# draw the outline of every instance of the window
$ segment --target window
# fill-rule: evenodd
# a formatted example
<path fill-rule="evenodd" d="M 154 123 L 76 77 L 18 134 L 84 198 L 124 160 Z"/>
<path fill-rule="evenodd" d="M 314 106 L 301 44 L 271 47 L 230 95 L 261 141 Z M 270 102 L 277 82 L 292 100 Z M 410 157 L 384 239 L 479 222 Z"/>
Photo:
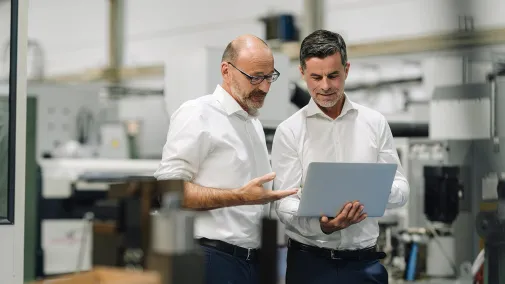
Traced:
<path fill-rule="evenodd" d="M 0 75 L 0 224 L 12 224 L 14 220 L 15 170 L 15 149 L 16 141 L 15 137 L 16 115 L 17 59 L 17 49 L 18 29 L 17 25 L 18 15 L 18 0 L 9 0 L 7 1 L 0 1 L 0 39 L 2 72 Z"/>

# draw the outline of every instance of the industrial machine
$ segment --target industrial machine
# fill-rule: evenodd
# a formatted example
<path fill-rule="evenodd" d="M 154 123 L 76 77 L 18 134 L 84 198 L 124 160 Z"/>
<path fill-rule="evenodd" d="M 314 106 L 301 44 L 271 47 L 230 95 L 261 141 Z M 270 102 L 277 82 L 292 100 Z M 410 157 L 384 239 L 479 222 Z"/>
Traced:
<path fill-rule="evenodd" d="M 103 204 L 103 200 L 112 194 L 109 183 L 126 180 L 131 177 L 152 177 L 152 173 L 157 169 L 159 160 L 125 160 L 103 159 L 42 159 L 40 163 L 41 179 L 36 196 L 37 204 L 36 225 L 37 229 L 35 242 L 37 259 L 36 266 L 36 277 L 74 272 L 78 270 L 87 270 L 92 266 L 94 257 L 93 250 L 94 245 L 93 230 L 85 230 L 87 222 L 97 220 L 116 220 L 120 218 L 121 212 L 128 212 L 119 207 L 117 202 Z M 124 202 L 123 206 L 129 207 L 128 199 L 122 199 Z M 88 221 L 90 212 L 93 217 Z"/>
<path fill-rule="evenodd" d="M 450 149 L 448 141 L 434 140 L 424 137 L 395 137 L 395 142 L 400 159 L 410 185 L 410 191 L 409 200 L 406 206 L 387 213 L 389 224 L 379 219 L 379 226 L 385 228 L 379 237 L 379 241 L 389 237 L 388 262 L 384 263 L 388 269 L 393 279 L 405 279 L 411 281 L 418 280 L 422 278 L 453 278 L 460 274 L 459 265 L 473 261 L 472 253 L 467 249 L 473 242 L 468 236 L 468 232 L 472 231 L 473 217 L 467 205 L 469 199 L 459 195 L 461 192 L 457 190 L 456 195 L 447 194 L 445 171 L 450 171 L 450 167 L 452 154 L 458 155 L 463 153 L 456 147 Z M 467 185 L 464 179 L 458 179 L 457 189 L 463 189 Z M 459 173 L 456 167 L 457 177 L 465 176 L 465 172 Z M 414 243 L 415 251 L 415 259 L 412 259 L 412 251 Z"/>
<path fill-rule="evenodd" d="M 439 87 L 435 89 L 430 108 L 430 139 L 448 141 L 449 159 L 445 165 L 451 167 L 425 168 L 427 188 L 431 192 L 427 196 L 430 203 L 425 205 L 427 218 L 450 223 L 457 211 L 469 210 L 471 219 L 466 222 L 474 230 L 467 230 L 464 236 L 462 231 L 457 237 L 469 237 L 467 249 L 474 259 L 482 248 L 485 248 L 485 283 L 501 283 L 505 281 L 505 217 L 503 213 L 505 208 L 503 189 L 505 166 L 505 115 L 501 110 L 505 108 L 505 73 L 502 65 L 496 64 L 493 73 L 489 75 L 488 82 Z M 460 210 L 454 209 L 456 194 L 465 202 L 460 203 Z M 464 178 L 469 179 L 465 187 Z M 462 189 L 458 184 L 463 184 Z M 439 201 L 433 201 L 435 197 Z"/>

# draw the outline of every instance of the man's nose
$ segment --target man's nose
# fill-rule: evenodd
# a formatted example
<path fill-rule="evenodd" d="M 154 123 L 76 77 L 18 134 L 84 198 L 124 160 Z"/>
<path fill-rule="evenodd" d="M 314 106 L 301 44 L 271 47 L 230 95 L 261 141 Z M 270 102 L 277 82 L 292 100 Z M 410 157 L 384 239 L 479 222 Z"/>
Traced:
<path fill-rule="evenodd" d="M 269 89 L 270 89 L 271 83 L 266 80 L 263 80 L 260 84 L 259 89 L 266 93 L 268 93 Z"/>
<path fill-rule="evenodd" d="M 320 88 L 324 91 L 328 91 L 330 90 L 330 86 L 328 78 L 324 77 L 321 81 Z"/>

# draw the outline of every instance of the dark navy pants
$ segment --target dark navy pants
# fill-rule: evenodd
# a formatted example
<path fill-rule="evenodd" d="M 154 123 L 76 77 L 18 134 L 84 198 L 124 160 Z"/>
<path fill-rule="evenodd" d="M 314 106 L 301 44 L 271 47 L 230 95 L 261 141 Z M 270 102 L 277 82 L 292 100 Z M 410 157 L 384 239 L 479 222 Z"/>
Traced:
<path fill-rule="evenodd" d="M 289 248 L 287 259 L 286 284 L 341 284 L 354 283 L 358 284 L 365 283 L 388 284 L 388 275 L 387 271 L 379 261 L 351 261 L 326 259 L 307 252 Z"/>
<path fill-rule="evenodd" d="M 257 260 L 248 260 L 225 253 L 213 248 L 202 246 L 205 254 L 206 269 L 205 276 L 205 284 L 259 284 L 258 271 L 258 264 Z"/>

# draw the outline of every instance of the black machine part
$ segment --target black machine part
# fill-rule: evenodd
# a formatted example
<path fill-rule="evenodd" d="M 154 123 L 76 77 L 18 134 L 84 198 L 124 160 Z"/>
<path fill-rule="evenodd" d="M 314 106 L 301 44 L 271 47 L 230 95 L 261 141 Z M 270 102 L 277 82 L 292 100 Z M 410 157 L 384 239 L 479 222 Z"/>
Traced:
<path fill-rule="evenodd" d="M 449 225 L 453 223 L 457 217 L 459 212 L 459 200 L 462 193 L 462 187 L 459 181 L 460 168 L 456 166 L 425 166 L 424 169 L 424 212 L 427 218 L 432 222 L 441 222 Z"/>
<path fill-rule="evenodd" d="M 295 83 L 292 83 L 290 87 L 291 87 L 292 92 L 291 96 L 290 101 L 299 108 L 301 109 L 302 108 L 308 104 L 311 98 L 311 97 L 310 93 L 299 86 Z"/>
<path fill-rule="evenodd" d="M 497 189 L 498 201 L 498 207 L 497 211 L 498 215 L 498 220 L 502 222 L 503 223 L 505 223 L 505 180 L 501 179 L 500 179 L 498 183 Z"/>

